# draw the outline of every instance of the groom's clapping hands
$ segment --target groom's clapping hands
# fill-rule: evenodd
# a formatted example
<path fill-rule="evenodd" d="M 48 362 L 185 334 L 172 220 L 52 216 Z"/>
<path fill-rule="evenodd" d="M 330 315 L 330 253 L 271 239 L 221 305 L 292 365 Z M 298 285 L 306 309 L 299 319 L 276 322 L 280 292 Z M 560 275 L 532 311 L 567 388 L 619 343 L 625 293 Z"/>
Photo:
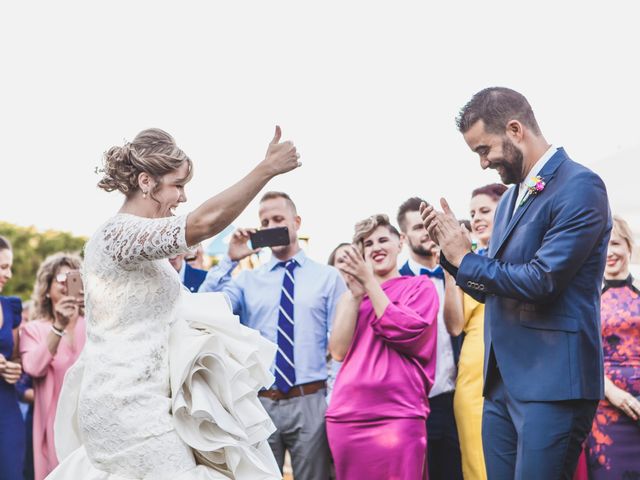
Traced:
<path fill-rule="evenodd" d="M 422 203 L 420 207 L 420 213 L 425 227 L 429 235 L 440 247 L 449 263 L 456 267 L 459 266 L 464 256 L 471 251 L 471 240 L 467 231 L 459 222 L 450 208 L 448 202 L 442 197 L 440 201 L 442 208 L 442 212 L 437 211 L 433 206 Z"/>

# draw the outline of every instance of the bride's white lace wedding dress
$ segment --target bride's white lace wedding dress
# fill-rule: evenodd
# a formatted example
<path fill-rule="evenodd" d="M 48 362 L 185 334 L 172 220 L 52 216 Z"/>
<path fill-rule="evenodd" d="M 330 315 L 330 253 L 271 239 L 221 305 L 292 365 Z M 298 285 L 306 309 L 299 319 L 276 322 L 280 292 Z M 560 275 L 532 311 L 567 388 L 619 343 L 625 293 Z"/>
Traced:
<path fill-rule="evenodd" d="M 239 324 L 223 294 L 192 294 L 183 288 L 167 257 L 188 251 L 185 238 L 186 217 L 148 219 L 120 213 L 103 225 L 86 245 L 83 272 L 86 299 L 87 341 L 80 359 L 66 374 L 55 423 L 56 447 L 61 463 L 47 478 L 51 480 L 73 480 L 169 479 L 192 480 L 282 478 L 266 440 L 275 429 L 257 397 L 257 390 L 274 382 L 269 370 L 276 348 L 257 333 Z"/>

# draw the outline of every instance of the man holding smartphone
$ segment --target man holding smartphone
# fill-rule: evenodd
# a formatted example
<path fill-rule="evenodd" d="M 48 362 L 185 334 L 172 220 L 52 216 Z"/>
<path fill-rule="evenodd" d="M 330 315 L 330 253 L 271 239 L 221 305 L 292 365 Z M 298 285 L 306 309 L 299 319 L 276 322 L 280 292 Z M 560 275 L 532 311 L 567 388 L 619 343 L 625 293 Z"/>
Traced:
<path fill-rule="evenodd" d="M 271 388 L 260 393 L 261 401 L 278 429 L 268 440 L 282 471 L 286 451 L 290 451 L 294 477 L 307 480 L 326 480 L 329 476 L 329 454 L 324 421 L 327 371 L 326 364 L 327 340 L 337 301 L 346 288 L 344 282 L 336 269 L 309 259 L 299 245 L 297 237 L 301 219 L 291 198 L 284 192 L 268 192 L 261 199 L 259 209 L 261 235 L 256 236 L 253 229 L 239 229 L 232 235 L 227 256 L 209 272 L 199 291 L 222 291 L 228 295 L 235 313 L 243 324 L 260 331 L 264 337 L 277 344 L 278 350 L 273 369 L 276 380 Z M 250 237 L 271 248 L 272 256 L 270 261 L 256 269 L 243 271 L 233 280 L 231 274 L 240 260 L 256 252 L 255 245 L 249 246 Z M 283 231 L 275 228 L 288 227 L 288 238 L 282 238 Z"/>

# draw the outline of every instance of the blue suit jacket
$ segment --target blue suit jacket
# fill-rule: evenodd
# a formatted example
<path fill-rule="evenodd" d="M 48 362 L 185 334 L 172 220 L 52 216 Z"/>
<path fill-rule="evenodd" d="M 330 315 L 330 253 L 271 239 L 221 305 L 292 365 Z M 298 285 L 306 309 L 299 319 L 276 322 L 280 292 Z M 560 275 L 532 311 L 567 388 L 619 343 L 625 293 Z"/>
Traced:
<path fill-rule="evenodd" d="M 504 195 L 497 208 L 488 257 L 468 253 L 463 259 L 456 274 L 456 282 L 468 293 L 485 303 L 485 395 L 488 381 L 495 374 L 496 362 L 507 390 L 517 399 L 523 401 L 549 401 L 573 399 L 598 399 L 603 397 L 603 363 L 600 326 L 600 295 L 611 222 L 606 189 L 601 179 L 591 171 L 569 159 L 564 150 L 559 148 L 539 174 L 546 183 L 544 190 L 527 198 L 522 206 L 516 207 L 517 188 L 513 187 Z M 488 361 L 493 351 L 495 362 Z"/>
<path fill-rule="evenodd" d="M 207 271 L 194 268 L 189 265 L 190 264 L 185 263 L 185 275 L 183 284 L 192 292 L 197 292 L 200 286 L 203 282 L 207 275 Z"/>

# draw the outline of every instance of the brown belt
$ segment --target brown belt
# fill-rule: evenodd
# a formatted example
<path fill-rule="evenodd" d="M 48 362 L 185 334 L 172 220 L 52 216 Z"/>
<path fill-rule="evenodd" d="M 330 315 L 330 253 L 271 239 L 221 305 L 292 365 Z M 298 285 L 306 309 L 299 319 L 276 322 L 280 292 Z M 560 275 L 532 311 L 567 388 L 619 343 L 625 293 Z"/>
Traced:
<path fill-rule="evenodd" d="M 283 400 L 311 394 L 315 393 L 324 388 L 326 388 L 326 381 L 317 381 L 293 386 L 290 391 L 286 394 L 277 389 L 272 389 L 259 391 L 258 394 L 261 397 L 266 397 L 272 400 Z"/>

